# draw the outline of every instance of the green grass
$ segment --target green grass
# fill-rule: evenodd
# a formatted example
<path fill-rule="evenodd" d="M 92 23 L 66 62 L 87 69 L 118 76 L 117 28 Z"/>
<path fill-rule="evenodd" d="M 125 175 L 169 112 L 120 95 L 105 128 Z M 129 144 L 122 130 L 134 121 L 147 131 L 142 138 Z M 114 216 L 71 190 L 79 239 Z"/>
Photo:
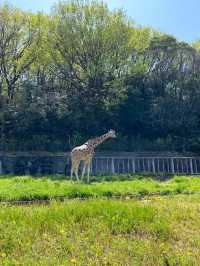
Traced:
<path fill-rule="evenodd" d="M 65 176 L 53 176 L 36 178 L 27 176 L 21 177 L 4 176 L 0 177 L 0 201 L 27 200 L 50 199 L 55 199 L 59 197 L 76 198 L 93 198 L 119 196 L 119 197 L 136 196 L 144 196 L 153 193 L 158 193 L 162 195 L 187 194 L 200 193 L 200 177 L 182 176 L 176 176 L 166 181 L 157 181 L 153 178 L 142 176 L 126 176 L 128 175 L 115 176 L 99 177 L 90 184 L 82 184 L 66 180 Z"/>
<path fill-rule="evenodd" d="M 36 178 L 28 177 L 1 176 L 0 181 L 0 201 L 54 199 L 58 197 L 66 197 L 72 200 L 61 202 L 53 200 L 47 205 L 10 206 L 2 204 L 0 210 L 0 265 L 11 266 L 17 265 L 28 266 L 42 265 L 55 266 L 79 265 L 84 266 L 103 265 L 108 266 L 117 265 L 152 266 L 199 265 L 200 257 L 200 221 L 199 217 L 200 205 L 200 177 L 176 176 L 166 181 L 157 181 L 151 177 L 122 175 L 92 178 L 93 182 L 89 184 L 83 184 L 71 182 L 64 176 L 54 176 Z M 122 196 L 123 200 L 106 199 L 102 197 Z M 130 199 L 131 195 L 144 196 L 143 200 Z M 150 196 L 151 193 L 160 193 L 159 197 Z M 82 201 L 75 198 L 83 198 L 88 200 Z"/>
<path fill-rule="evenodd" d="M 200 257 L 200 221 L 199 217 L 200 203 L 200 197 L 193 195 L 179 195 L 170 197 L 153 197 L 146 201 L 130 200 L 124 201 L 93 199 L 85 201 L 74 200 L 63 203 L 53 202 L 47 206 L 1 206 L 0 211 L 0 265 L 16 265 L 33 266 L 45 265 L 49 266 L 76 265 L 134 265 L 138 266 L 177 265 L 199 265 Z"/>

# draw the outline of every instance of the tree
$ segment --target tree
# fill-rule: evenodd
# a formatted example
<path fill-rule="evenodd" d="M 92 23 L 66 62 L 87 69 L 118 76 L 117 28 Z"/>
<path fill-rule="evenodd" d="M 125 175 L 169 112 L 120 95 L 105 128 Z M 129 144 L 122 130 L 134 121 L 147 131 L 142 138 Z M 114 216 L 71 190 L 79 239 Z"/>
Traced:
<path fill-rule="evenodd" d="M 16 84 L 25 72 L 35 60 L 35 54 L 37 42 L 37 28 L 34 27 L 34 22 L 31 15 L 28 15 L 17 9 L 11 7 L 7 5 L 3 5 L 5 6 L 0 7 L 0 62 L 1 84 L 3 83 L 3 87 L 6 88 L 6 92 L 9 102 L 13 99 L 15 91 Z"/>
<path fill-rule="evenodd" d="M 105 4 L 96 2 L 84 4 L 77 1 L 72 1 L 69 3 L 60 3 L 55 9 L 52 19 L 52 25 L 50 37 L 52 41 L 52 55 L 55 61 L 55 65 L 59 76 L 64 82 L 63 86 L 69 95 L 70 101 L 69 103 L 80 121 L 80 116 L 84 115 L 84 123 L 87 129 L 90 123 L 100 119 L 105 111 L 109 107 L 118 103 L 123 94 L 124 89 L 122 81 L 123 75 L 126 71 L 126 65 L 130 55 L 129 39 L 131 34 L 129 22 L 121 11 L 110 12 Z M 98 114 L 102 114 L 98 118 L 94 119 Z"/>

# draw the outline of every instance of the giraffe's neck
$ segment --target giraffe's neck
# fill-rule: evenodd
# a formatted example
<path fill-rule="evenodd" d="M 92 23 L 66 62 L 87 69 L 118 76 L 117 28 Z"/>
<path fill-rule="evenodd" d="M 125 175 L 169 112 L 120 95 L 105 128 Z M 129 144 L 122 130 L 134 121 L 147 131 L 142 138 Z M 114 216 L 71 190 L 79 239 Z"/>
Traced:
<path fill-rule="evenodd" d="M 88 146 L 93 149 L 110 137 L 109 134 L 103 134 L 102 136 L 94 138 L 95 139 L 91 139 L 87 141 Z"/>

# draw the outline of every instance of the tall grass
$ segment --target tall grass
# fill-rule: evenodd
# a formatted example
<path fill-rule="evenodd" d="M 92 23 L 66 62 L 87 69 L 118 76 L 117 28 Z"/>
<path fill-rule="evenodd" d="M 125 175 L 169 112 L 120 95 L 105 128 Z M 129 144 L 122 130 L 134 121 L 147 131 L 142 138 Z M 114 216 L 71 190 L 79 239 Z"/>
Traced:
<path fill-rule="evenodd" d="M 200 236 L 199 232 L 200 226 L 199 216 L 200 204 L 200 199 L 196 196 L 178 196 L 176 197 L 152 198 L 148 201 L 138 201 L 134 200 L 128 201 L 101 200 L 99 199 L 83 201 L 72 200 L 66 203 L 62 203 L 52 202 L 49 206 L 8 207 L 3 205 L 0 209 L 0 265 L 28 265 L 32 266 L 39 265 L 57 266 L 68 265 L 146 265 L 150 266 L 163 265 L 199 265 L 200 257 Z"/>
<path fill-rule="evenodd" d="M 97 180 L 89 184 L 81 184 L 67 180 L 64 176 L 54 176 L 35 178 L 27 176 L 23 177 L 19 177 L 5 176 L 0 178 L 0 201 L 13 200 L 26 200 L 49 199 L 54 199 L 59 197 L 76 198 L 89 198 L 110 197 L 117 196 L 121 197 L 134 196 L 144 196 L 153 193 L 158 193 L 162 195 L 185 194 L 200 193 L 200 177 L 182 176 L 176 176 L 166 181 L 157 181 L 151 177 L 133 176 L 124 176 L 102 177 L 101 181 Z M 109 181 L 102 181 L 103 180 L 111 180 Z"/>

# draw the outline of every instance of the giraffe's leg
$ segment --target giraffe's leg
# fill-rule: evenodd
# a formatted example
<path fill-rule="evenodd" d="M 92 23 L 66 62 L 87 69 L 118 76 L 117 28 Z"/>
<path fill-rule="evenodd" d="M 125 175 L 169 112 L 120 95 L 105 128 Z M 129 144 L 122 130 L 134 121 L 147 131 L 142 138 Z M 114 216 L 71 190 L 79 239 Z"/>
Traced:
<path fill-rule="evenodd" d="M 87 168 L 87 182 L 89 183 L 90 169 L 90 163 L 88 163 Z"/>
<path fill-rule="evenodd" d="M 75 169 L 75 173 L 77 181 L 78 182 L 79 182 L 78 171 L 80 162 L 77 162 Z"/>
<path fill-rule="evenodd" d="M 79 164 L 80 163 L 76 160 L 72 158 L 71 163 L 71 180 L 73 179 L 73 175 L 74 173 L 77 179 L 77 177 L 76 171 L 79 172 L 77 171 Z"/>
<path fill-rule="evenodd" d="M 70 177 L 71 175 L 71 181 L 73 178 L 73 174 L 75 171 L 75 161 L 72 157 L 71 159 L 71 172 Z"/>
<path fill-rule="evenodd" d="M 71 172 L 70 176 L 71 182 L 73 178 L 73 174 L 74 170 L 72 166 L 71 167 Z"/>
<path fill-rule="evenodd" d="M 87 182 L 89 183 L 90 170 L 91 160 L 90 158 L 87 162 Z"/>
<path fill-rule="evenodd" d="M 86 162 L 84 160 L 83 164 L 84 163 L 83 167 L 81 180 L 83 180 L 85 174 L 86 166 Z"/>

